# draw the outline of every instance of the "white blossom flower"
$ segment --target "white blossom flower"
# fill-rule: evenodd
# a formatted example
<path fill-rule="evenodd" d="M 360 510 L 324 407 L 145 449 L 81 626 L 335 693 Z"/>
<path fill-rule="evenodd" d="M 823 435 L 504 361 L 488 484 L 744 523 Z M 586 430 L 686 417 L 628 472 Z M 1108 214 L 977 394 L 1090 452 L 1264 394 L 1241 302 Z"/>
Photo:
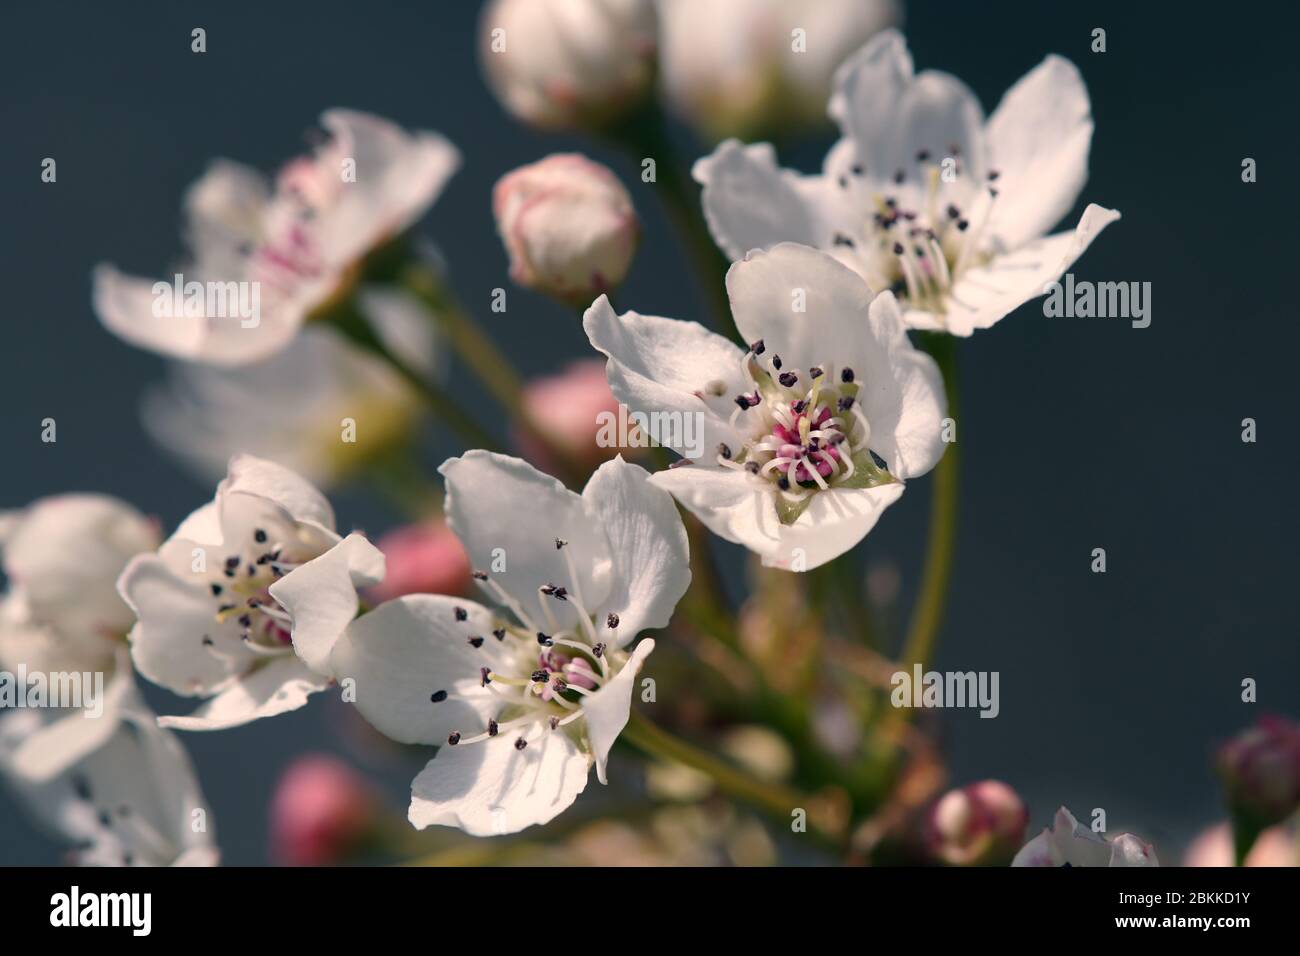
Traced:
<path fill-rule="evenodd" d="M 1017 867 L 1130 867 L 1159 865 L 1153 847 L 1132 834 L 1122 833 L 1109 839 L 1080 824 L 1067 808 L 1061 807 L 1057 812 L 1052 825 L 1028 842 L 1016 855 L 1011 865 Z"/>
<path fill-rule="evenodd" d="M 120 577 L 119 590 L 138 618 L 130 636 L 132 657 L 139 674 L 181 695 L 211 698 L 187 717 L 160 717 L 160 724 L 188 730 L 223 729 L 296 709 L 330 684 L 328 661 L 334 643 L 359 610 L 357 590 L 383 579 L 384 555 L 360 534 L 337 535 L 333 511 L 320 492 L 292 471 L 265 460 L 242 454 L 233 458 L 212 502 L 191 513 L 156 553 L 136 557 Z"/>
<path fill-rule="evenodd" d="M 484 7 L 480 25 L 481 58 L 488 83 L 503 106 L 520 120 L 543 129 L 600 125 L 633 107 L 645 97 L 654 76 L 657 39 L 657 21 L 654 0 L 495 0 Z"/>
<path fill-rule="evenodd" d="M 205 480 L 218 480 L 231 457 L 239 452 L 272 457 L 318 486 L 327 487 L 342 481 L 367 461 L 408 438 L 425 409 L 421 397 L 384 362 L 362 351 L 328 327 L 308 327 L 293 347 L 251 364 L 230 368 L 178 362 L 171 365 L 168 381 L 146 392 L 141 411 L 146 429 L 161 446 L 190 465 Z M 437 359 L 433 326 L 417 302 L 407 294 L 362 285 L 358 300 L 379 335 L 392 339 L 392 348 L 414 367 L 428 372 Z M 339 441 L 347 421 L 353 422 L 352 441 Z"/>
<path fill-rule="evenodd" d="M 48 780 L 99 746 L 113 733 L 119 709 L 132 684 L 125 640 L 134 618 L 115 590 L 116 580 L 132 556 L 157 548 L 159 536 L 156 524 L 125 503 L 105 495 L 67 494 L 43 498 L 26 508 L 0 516 L 0 544 L 9 589 L 0 600 L 0 666 L 12 673 L 21 667 L 28 675 L 42 674 L 48 686 L 76 676 L 81 707 L 61 707 L 45 711 L 46 719 L 30 727 L 31 735 L 20 741 L 11 732 L 7 772 L 31 781 Z"/>
<path fill-rule="evenodd" d="M 935 361 L 911 345 L 893 295 L 874 296 L 859 276 L 828 255 L 802 245 L 782 244 L 733 264 L 726 278 L 735 324 L 751 345 L 747 352 L 696 324 L 629 312 L 619 316 L 603 296 L 588 309 L 583 323 L 592 345 L 608 357 L 607 374 L 615 397 L 641 416 L 654 440 L 688 457 L 650 479 L 677 498 L 717 535 L 750 548 L 769 566 L 808 571 L 856 545 L 903 490 L 903 481 L 931 470 L 943 452 L 941 427 L 947 403 Z"/>
<path fill-rule="evenodd" d="M 715 240 L 734 259 L 785 240 L 826 249 L 859 272 L 875 291 L 893 290 L 900 300 L 909 327 L 965 335 L 990 326 L 1057 280 L 1119 212 L 1090 204 L 1075 230 L 1046 235 L 1074 204 L 1085 181 L 1093 125 L 1088 94 L 1077 69 L 1060 56 L 1049 56 L 1011 89 L 986 123 L 975 95 L 955 77 L 932 70 L 916 75 L 902 35 L 890 29 L 874 38 L 838 69 L 829 109 L 844 135 L 827 156 L 821 176 L 804 176 L 778 168 L 771 145 L 727 141 L 695 165 L 694 176 L 704 185 L 703 204 Z"/>
<path fill-rule="evenodd" d="M 624 279 L 636 249 L 640 228 L 630 197 L 616 176 L 606 167 L 579 154 L 556 154 L 509 172 L 497 182 L 492 195 L 495 221 L 510 258 L 512 280 L 569 302 L 587 304 L 596 294 L 615 290 Z"/>
<path fill-rule="evenodd" d="M 132 686 L 123 701 L 116 720 L 106 724 L 111 732 L 90 751 L 49 779 L 34 780 L 14 767 L 17 752 L 42 735 L 53 718 L 51 711 L 17 710 L 0 717 L 0 771 L 28 812 L 55 836 L 73 844 L 72 863 L 90 866 L 215 866 L 219 861 L 214 825 L 187 754 L 171 732 L 161 729 Z"/>
<path fill-rule="evenodd" d="M 329 136 L 313 155 L 291 161 L 273 183 L 257 171 L 229 161 L 218 161 L 190 188 L 185 199 L 186 237 L 191 259 L 175 273 L 186 283 L 223 288 L 223 297 L 177 314 L 157 309 L 156 285 L 173 285 L 125 275 L 110 265 L 99 265 L 94 276 L 94 307 L 104 325 L 129 343 L 176 358 L 221 365 L 237 365 L 265 358 L 284 347 L 316 312 L 352 287 L 365 254 L 410 227 L 432 203 L 460 161 L 456 149 L 441 136 L 428 132 L 409 133 L 381 117 L 335 108 L 324 113 L 320 122 Z M 257 316 L 234 314 L 232 294 L 258 302 Z"/>
<path fill-rule="evenodd" d="M 672 110 L 712 139 L 803 129 L 825 121 L 825 106 L 836 66 L 871 36 L 902 18 L 896 0 L 803 0 L 795 5 L 782 0 L 660 0 L 660 76 L 662 89 Z"/>
<path fill-rule="evenodd" d="M 641 631 L 666 626 L 690 579 L 687 538 L 672 499 L 649 482 L 646 471 L 617 458 L 600 466 L 580 496 L 518 459 L 475 450 L 444 463 L 447 517 L 478 569 L 474 575 L 493 607 L 446 596 L 410 595 L 390 601 L 359 618 L 335 647 L 331 662 L 337 678 L 355 680 L 356 706 L 377 729 L 401 743 L 442 745 L 435 757 L 413 783 L 409 819 L 417 828 L 449 824 L 474 835 L 513 832 L 548 821 L 568 807 L 585 787 L 592 762 L 603 784 L 609 751 L 628 719 L 635 678 L 655 642 L 648 638 L 629 648 Z"/>

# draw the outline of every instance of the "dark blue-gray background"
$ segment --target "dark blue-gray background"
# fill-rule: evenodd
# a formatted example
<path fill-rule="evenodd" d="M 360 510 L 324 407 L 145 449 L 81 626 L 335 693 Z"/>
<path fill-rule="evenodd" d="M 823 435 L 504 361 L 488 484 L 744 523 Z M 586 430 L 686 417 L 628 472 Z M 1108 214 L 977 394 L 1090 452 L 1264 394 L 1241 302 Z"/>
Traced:
<path fill-rule="evenodd" d="M 1300 712 L 1295 604 L 1295 357 L 1300 338 L 1294 292 L 1296 214 L 1293 26 L 1244 6 L 1201 14 L 1193 4 L 909 3 L 906 33 L 919 68 L 942 68 L 965 79 L 990 111 L 1006 88 L 1050 51 L 1067 55 L 1083 69 L 1097 121 L 1085 198 L 1123 211 L 1073 271 L 1082 278 L 1152 282 L 1153 325 L 1140 331 L 1117 319 L 1045 319 L 1035 304 L 961 344 L 961 519 L 955 577 L 938 666 L 1001 672 L 1001 717 L 950 712 L 943 722 L 955 782 L 1000 776 L 1028 797 L 1036 828 L 1063 802 L 1081 815 L 1105 806 L 1112 826 L 1138 829 L 1171 861 L 1190 832 L 1221 815 L 1208 759 L 1214 742 L 1251 720 L 1257 709 L 1238 701 L 1241 678 L 1258 678 L 1262 709 Z M 150 443 L 136 421 L 136 398 L 163 365 L 103 332 L 89 309 L 89 269 L 104 258 L 140 274 L 164 274 L 178 253 L 178 201 L 211 156 L 226 155 L 268 170 L 296 153 L 323 107 L 349 105 L 445 133 L 464 151 L 465 163 L 421 227 L 445 249 L 458 289 L 527 373 L 543 373 L 588 350 L 571 314 L 517 289 L 504 316 L 487 310 L 491 288 L 509 283 L 490 213 L 490 187 L 503 172 L 553 151 L 581 148 L 611 163 L 626 181 L 646 225 L 645 242 L 619 301 L 636 310 L 692 319 L 704 307 L 655 197 L 628 162 L 575 137 L 534 134 L 505 116 L 482 84 L 473 39 L 478 4 L 318 3 L 50 3 L 7 5 L 0 17 L 0 329 L 0 507 L 13 507 L 55 491 L 96 490 L 120 495 L 171 525 L 210 494 Z M 186 736 L 211 803 L 228 863 L 265 861 L 265 805 L 278 770 L 301 749 L 347 750 L 332 704 L 321 702 L 295 714 L 223 734 Z M 920 479 L 860 548 L 869 558 L 899 561 L 909 594 L 919 566 L 930 483 Z M 0 863 L 53 863 L 56 846 L 34 833 L 0 793 Z M 390 518 L 359 493 L 335 497 L 342 521 L 380 529 Z M 814 169 L 825 145 L 785 152 L 786 163 Z M 1247 155 L 1259 161 L 1259 183 L 1242 184 L 1239 164 Z M 208 53 L 190 53 L 190 29 L 207 28 Z M 1089 573 L 1092 548 L 1107 549 L 1109 573 Z M 41 444 L 39 422 L 57 418 L 58 444 Z M 58 184 L 40 183 L 40 161 L 57 158 Z M 1258 419 L 1259 442 L 1241 443 L 1242 418 Z M 1089 52 L 1092 28 L 1107 29 L 1107 53 Z M 459 449 L 442 438 L 428 448 L 430 462 Z"/>

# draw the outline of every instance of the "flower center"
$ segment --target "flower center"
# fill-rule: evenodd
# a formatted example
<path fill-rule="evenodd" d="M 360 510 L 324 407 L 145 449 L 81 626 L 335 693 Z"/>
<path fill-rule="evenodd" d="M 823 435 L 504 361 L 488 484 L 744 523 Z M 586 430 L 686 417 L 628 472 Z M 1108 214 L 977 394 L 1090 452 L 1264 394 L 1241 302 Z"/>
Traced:
<path fill-rule="evenodd" d="M 602 628 L 586 609 L 566 542 L 556 538 L 556 548 L 563 551 L 572 589 L 548 581 L 537 588 L 542 619 L 528 613 L 516 599 L 483 571 L 474 571 L 474 576 L 496 601 L 512 613 L 516 621 L 494 620 L 490 637 L 469 632 L 465 639 L 475 649 L 482 647 L 489 639 L 512 645 L 508 664 L 497 667 L 482 666 L 477 677 L 480 687 L 488 687 L 501 698 L 501 708 L 482 731 L 467 737 L 460 729 L 449 734 L 447 744 L 453 746 L 481 743 L 506 732 L 515 734 L 514 746 L 521 751 L 543 735 L 582 719 L 581 699 L 597 691 L 623 667 L 629 655 L 609 646 L 619 624 L 618 614 L 608 614 Z M 552 601 L 569 604 L 577 611 L 577 625 L 560 627 L 551 606 Z M 438 688 L 429 697 L 434 704 L 463 697 L 456 691 Z M 456 622 L 468 621 L 468 613 L 458 606 L 453 612 Z"/>
<path fill-rule="evenodd" d="M 267 531 L 259 528 L 254 530 L 244 548 L 227 556 L 218 568 L 210 574 L 207 584 L 215 607 L 215 619 L 221 625 L 237 622 L 241 642 L 245 648 L 260 656 L 277 656 L 291 651 L 291 617 L 270 594 L 269 587 L 282 576 L 311 558 L 304 554 L 297 559 L 289 555 L 284 544 L 272 541 Z M 211 635 L 204 635 L 203 645 L 218 657 L 226 656 Z"/>
<path fill-rule="evenodd" d="M 837 371 L 831 362 L 804 370 L 787 368 L 778 354 L 766 357 L 766 345 L 761 340 L 753 344 L 742 360 L 743 369 L 754 388 L 735 397 L 730 423 L 752 435 L 736 450 L 723 443 L 717 449 L 716 462 L 723 467 L 744 471 L 774 486 L 780 516 L 787 523 L 793 521 L 816 493 L 833 487 L 864 488 L 894 481 L 881 460 L 870 451 L 871 428 L 856 399 L 861 387 L 853 369 L 846 366 Z"/>
<path fill-rule="evenodd" d="M 911 169 L 897 169 L 892 176 L 893 189 L 865 177 L 865 169 L 858 163 L 838 179 L 839 188 L 851 196 L 854 208 L 868 211 L 857 228 L 835 232 L 830 241 L 831 251 L 850 250 L 872 289 L 891 289 L 908 307 L 944 314 L 954 282 L 968 269 L 985 264 L 990 257 L 982 242 L 998 190 L 991 184 L 999 178 L 996 170 L 988 172 L 986 185 L 976 184 L 964 170 L 957 147 L 949 146 L 949 154 L 939 164 L 932 161 L 930 151 L 920 150 Z"/>

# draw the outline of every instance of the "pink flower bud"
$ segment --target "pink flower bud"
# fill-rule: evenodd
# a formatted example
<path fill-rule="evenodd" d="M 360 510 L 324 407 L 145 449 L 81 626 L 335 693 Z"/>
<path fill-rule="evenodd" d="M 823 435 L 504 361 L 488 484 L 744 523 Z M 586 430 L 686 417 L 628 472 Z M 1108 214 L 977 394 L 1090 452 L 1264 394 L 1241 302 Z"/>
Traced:
<path fill-rule="evenodd" d="M 1006 865 L 1023 842 L 1028 816 L 1026 807 L 1014 790 L 1000 781 L 985 780 L 948 792 L 935 803 L 930 812 L 926 827 L 926 845 L 934 858 L 951 865 L 971 866 Z"/>
<path fill-rule="evenodd" d="M 1218 768 L 1230 807 L 1257 825 L 1264 826 L 1282 821 L 1300 806 L 1300 726 L 1275 716 L 1264 716 L 1253 726 L 1222 746 L 1218 754 Z"/>
<path fill-rule="evenodd" d="M 469 590 L 472 570 L 469 558 L 461 542 L 441 518 L 402 527 L 383 536 L 376 544 L 386 557 L 386 574 L 381 582 L 369 589 L 369 597 L 377 603 L 410 593 L 463 594 Z"/>
<path fill-rule="evenodd" d="M 606 366 L 603 359 L 581 359 L 570 363 L 560 374 L 533 380 L 524 388 L 524 406 L 537 430 L 560 452 L 576 463 L 590 469 L 620 453 L 629 458 L 640 450 L 638 445 L 623 445 L 623 439 L 637 441 L 634 423 L 629 423 L 628 436 L 618 434 L 619 421 L 618 404 L 609 387 L 606 377 Z M 556 470 L 557 466 L 548 450 L 524 433 L 518 433 L 515 438 L 527 457 L 545 470 Z"/>
<path fill-rule="evenodd" d="M 504 107 L 522 121 L 543 128 L 599 127 L 640 103 L 648 93 L 655 73 L 657 38 L 656 0 L 493 0 L 484 9 L 480 24 L 481 60 L 490 86 Z"/>
<path fill-rule="evenodd" d="M 494 187 L 493 207 L 497 225 L 510 258 L 511 280 L 571 303 L 584 306 L 599 294 L 616 288 L 624 279 L 637 245 L 640 227 L 628 193 L 609 169 L 578 154 L 556 154 L 505 175 Z"/>
<path fill-rule="evenodd" d="M 329 755 L 314 754 L 299 758 L 284 771 L 277 785 L 270 808 L 270 835 L 273 860 L 279 865 L 300 866 L 320 866 L 342 861 L 363 839 L 374 821 L 378 806 L 376 799 L 364 780 L 348 765 Z"/>

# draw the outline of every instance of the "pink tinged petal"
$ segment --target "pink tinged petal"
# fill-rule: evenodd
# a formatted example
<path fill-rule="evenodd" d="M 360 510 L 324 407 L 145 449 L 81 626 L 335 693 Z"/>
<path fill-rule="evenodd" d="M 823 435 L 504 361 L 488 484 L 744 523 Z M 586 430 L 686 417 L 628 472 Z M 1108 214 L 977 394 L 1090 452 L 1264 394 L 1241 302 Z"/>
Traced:
<path fill-rule="evenodd" d="M 1153 847 L 1132 834 L 1122 832 L 1111 839 L 1112 854 L 1108 865 L 1112 867 L 1136 867 L 1159 866 Z"/>
<path fill-rule="evenodd" d="M 524 749 L 516 747 L 517 734 L 505 732 L 480 744 L 443 747 L 413 782 L 408 819 L 418 830 L 434 825 L 457 827 L 474 837 L 516 833 L 530 826 L 547 823 L 570 806 L 587 784 L 590 759 L 562 729 L 550 730 L 541 722 L 530 729 Z"/>
<path fill-rule="evenodd" d="M 359 610 L 358 590 L 377 583 L 384 577 L 385 556 L 362 535 L 353 533 L 322 555 L 300 566 L 270 586 L 270 595 L 288 611 L 292 618 L 292 638 L 296 654 L 316 673 L 328 673 L 330 655 L 336 642 Z"/>
<path fill-rule="evenodd" d="M 438 595 L 410 595 L 385 603 L 353 622 L 334 648 L 329 668 L 339 682 L 351 680 L 357 709 L 379 732 L 400 743 L 443 745 L 452 731 L 470 735 L 480 733 L 501 709 L 503 698 L 483 683 L 481 670 L 510 667 L 509 647 L 491 634 L 499 625 L 490 610 L 472 601 Z M 465 611 L 465 621 L 458 620 L 457 609 Z M 476 648 L 469 638 L 483 638 Z"/>
<path fill-rule="evenodd" d="M 603 532 L 592 519 L 582 498 L 520 459 L 476 450 L 444 462 L 439 470 L 446 480 L 446 516 L 449 524 L 464 544 L 474 567 L 490 574 L 493 580 L 515 598 L 527 614 L 545 620 L 539 601 L 548 600 L 551 611 L 562 625 L 577 626 L 575 603 L 541 597 L 537 589 L 548 584 L 557 584 L 580 596 L 589 610 L 602 604 L 610 590 L 611 555 Z M 565 554 L 556 546 L 557 539 L 567 542 L 564 548 L 579 579 L 572 582 Z"/>
<path fill-rule="evenodd" d="M 742 350 L 728 340 L 694 323 L 629 312 L 619 315 L 603 295 L 585 312 L 584 328 L 593 347 L 608 357 L 607 375 L 613 395 L 634 413 L 670 412 L 670 417 L 652 416 L 647 423 L 651 436 L 686 457 L 710 456 L 720 442 L 739 447 L 742 435 L 728 424 L 735 396 L 754 387 L 741 371 Z M 687 418 L 702 423 L 701 447 L 689 447 L 684 426 Z"/>
<path fill-rule="evenodd" d="M 867 176 L 880 181 L 891 180 L 898 170 L 907 170 L 915 182 L 916 153 L 926 149 L 935 160 L 957 154 L 964 175 L 971 175 L 981 183 L 986 172 L 983 137 L 983 114 L 977 99 L 961 81 L 946 73 L 927 71 L 915 76 L 912 59 L 903 36 L 893 29 L 879 33 L 837 69 L 829 111 L 846 135 L 856 143 L 858 160 L 865 165 Z"/>
<path fill-rule="evenodd" d="M 778 168 L 772 145 L 763 143 L 746 146 L 735 140 L 727 140 L 695 163 L 691 174 L 703 187 L 701 200 L 707 222 L 716 242 L 732 260 L 741 259 L 750 250 L 767 248 L 784 241 L 815 245 L 822 229 L 814 223 L 813 208 L 799 188 L 796 174 Z"/>
<path fill-rule="evenodd" d="M 606 766 L 609 754 L 618 736 L 626 725 L 630 715 L 631 697 L 636 688 L 636 679 L 648 655 L 654 650 L 654 639 L 646 638 L 639 643 L 618 674 L 598 691 L 582 699 L 582 706 L 599 782 L 606 785 Z"/>
<path fill-rule="evenodd" d="M 159 726 L 181 730 L 204 731 L 227 729 L 301 708 L 312 694 L 325 690 L 331 683 L 329 678 L 313 672 L 295 656 L 284 656 L 275 659 L 239 679 L 187 716 L 167 716 L 158 718 Z"/>
<path fill-rule="evenodd" d="M 1052 54 L 1011 87 L 989 119 L 985 130 L 991 168 L 997 170 L 999 196 L 990 225 L 991 232 L 1010 250 L 1046 233 L 1070 212 L 1087 179 L 1090 144 L 1093 130 L 1088 92 L 1077 68 L 1066 59 Z"/>
<path fill-rule="evenodd" d="M 680 598 L 684 595 L 690 583 L 689 548 L 686 532 L 671 496 L 651 483 L 649 474 L 641 467 L 624 462 L 621 456 L 605 464 L 591 477 L 583 493 L 594 520 L 605 532 L 613 559 L 610 593 L 601 607 L 588 608 L 594 613 L 598 629 L 602 628 L 610 611 L 618 615 L 619 627 L 608 636 L 615 647 L 627 645 L 643 630 L 666 627 Z"/>
<path fill-rule="evenodd" d="M 1026 302 L 1044 294 L 1083 253 L 1106 226 L 1120 218 L 1120 212 L 1090 203 L 1074 231 L 1058 233 L 997 256 L 985 266 L 967 271 L 956 283 L 951 293 L 947 315 L 938 323 L 932 314 L 910 311 L 904 316 L 912 328 L 939 328 L 962 337 L 969 336 L 977 329 L 988 328 Z"/>
<path fill-rule="evenodd" d="M 1050 828 L 1045 828 L 1041 833 L 1029 841 L 1015 856 L 1010 865 L 1014 867 L 1053 867 L 1061 865 L 1053 859 Z"/>

